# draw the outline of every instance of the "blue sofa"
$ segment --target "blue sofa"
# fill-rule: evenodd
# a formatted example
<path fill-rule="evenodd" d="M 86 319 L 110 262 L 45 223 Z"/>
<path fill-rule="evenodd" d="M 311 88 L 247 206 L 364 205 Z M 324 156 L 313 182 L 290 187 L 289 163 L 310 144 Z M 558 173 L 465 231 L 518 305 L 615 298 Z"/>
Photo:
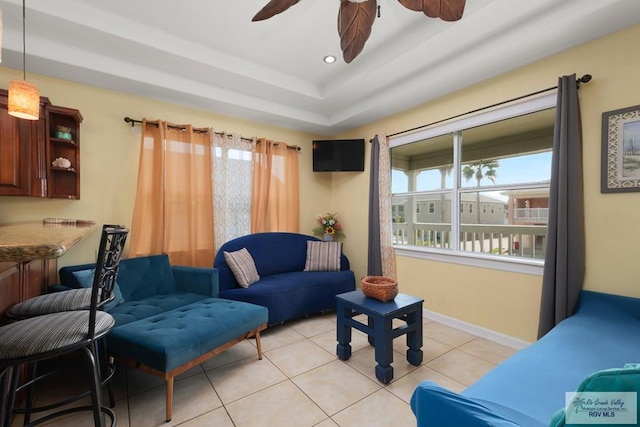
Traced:
<path fill-rule="evenodd" d="M 295 233 L 279 232 L 268 232 L 243 236 L 226 242 L 217 252 L 213 266 L 218 269 L 220 281 L 220 298 L 243 301 L 267 307 L 269 311 L 268 325 L 278 324 L 290 319 L 335 308 L 336 304 L 335 295 L 355 290 L 355 274 L 351 271 L 348 258 L 342 253 L 340 271 L 304 272 L 307 250 L 307 241 L 320 241 L 314 237 Z M 246 247 L 254 260 L 260 280 L 247 288 L 240 287 L 224 257 L 224 251 L 233 252 Z"/>
<path fill-rule="evenodd" d="M 411 406 L 420 427 L 475 426 L 548 426 L 554 414 L 565 406 L 565 393 L 576 391 L 583 380 L 591 374 L 606 369 L 623 367 L 627 364 L 640 361 L 640 299 L 587 291 L 583 291 L 575 314 L 563 321 L 537 342 L 510 357 L 460 394 L 448 390 L 432 382 L 426 381 L 418 385 L 411 398 Z"/>
<path fill-rule="evenodd" d="M 174 377 L 221 352 L 246 338 L 256 337 L 258 358 L 261 358 L 260 341 L 260 332 L 267 327 L 268 312 L 265 307 L 247 303 L 219 298 L 218 271 L 212 268 L 203 268 L 171 266 L 167 255 L 155 255 L 121 260 L 114 293 L 117 297 L 106 310 L 116 319 L 116 325 L 106 336 L 108 353 L 118 360 L 141 369 L 165 380 L 167 389 L 166 420 L 171 420 Z M 88 287 L 92 283 L 94 264 L 84 264 L 60 268 L 60 284 L 66 288 Z"/>

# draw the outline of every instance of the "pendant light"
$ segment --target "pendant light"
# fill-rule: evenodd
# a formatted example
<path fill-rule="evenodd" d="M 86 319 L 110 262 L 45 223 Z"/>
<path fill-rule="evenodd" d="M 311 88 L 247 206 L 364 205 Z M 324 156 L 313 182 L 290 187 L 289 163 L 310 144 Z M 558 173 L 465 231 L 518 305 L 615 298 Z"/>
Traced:
<path fill-rule="evenodd" d="M 0 64 L 2 61 L 2 44 L 3 26 L 3 16 L 2 9 L 0 9 Z"/>
<path fill-rule="evenodd" d="M 22 23 L 23 35 L 23 80 L 11 80 L 9 84 L 8 97 L 8 114 L 20 118 L 30 120 L 39 120 L 39 106 L 40 100 L 39 91 L 36 85 L 26 81 L 26 54 L 25 31 L 26 10 L 25 5 L 25 0 L 22 1 L 23 17 Z"/>

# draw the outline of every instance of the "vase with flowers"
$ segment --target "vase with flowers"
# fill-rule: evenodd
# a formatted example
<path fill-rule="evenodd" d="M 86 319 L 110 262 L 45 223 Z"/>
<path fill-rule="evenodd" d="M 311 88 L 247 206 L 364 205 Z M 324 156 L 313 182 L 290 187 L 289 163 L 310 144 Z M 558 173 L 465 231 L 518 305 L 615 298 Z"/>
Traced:
<path fill-rule="evenodd" d="M 315 236 L 322 236 L 324 240 L 329 241 L 342 237 L 342 238 L 346 237 L 342 229 L 342 224 L 339 222 L 337 213 L 327 213 L 323 215 L 318 215 L 317 220 L 319 225 L 312 230 Z"/>

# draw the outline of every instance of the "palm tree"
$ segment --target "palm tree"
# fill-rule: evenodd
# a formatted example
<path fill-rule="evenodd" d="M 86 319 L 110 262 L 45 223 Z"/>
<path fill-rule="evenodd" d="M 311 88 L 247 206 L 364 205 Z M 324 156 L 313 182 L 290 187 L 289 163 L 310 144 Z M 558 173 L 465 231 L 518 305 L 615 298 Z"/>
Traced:
<path fill-rule="evenodd" d="M 478 188 L 481 184 L 481 180 L 485 178 L 489 179 L 494 185 L 497 174 L 496 170 L 499 166 L 499 161 L 494 159 L 495 160 L 481 160 L 465 165 L 462 171 L 464 178 L 468 181 L 475 177 Z M 477 224 L 480 224 L 480 192 L 476 192 L 476 204 Z"/>

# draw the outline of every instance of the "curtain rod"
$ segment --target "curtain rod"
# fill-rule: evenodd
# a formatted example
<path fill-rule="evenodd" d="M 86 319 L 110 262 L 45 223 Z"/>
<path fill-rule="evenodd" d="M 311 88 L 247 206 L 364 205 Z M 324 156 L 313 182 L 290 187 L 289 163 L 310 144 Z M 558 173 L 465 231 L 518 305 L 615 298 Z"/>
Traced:
<path fill-rule="evenodd" d="M 131 124 L 132 128 L 136 124 L 143 124 L 142 120 L 133 119 L 127 116 L 128 117 L 124 117 L 124 121 Z M 208 129 L 200 128 L 194 128 L 193 131 L 197 133 L 208 133 Z M 169 128 L 180 130 L 186 130 L 186 127 L 182 126 L 172 125 L 168 125 Z M 152 122 L 147 122 L 147 124 L 152 126 L 159 127 L 158 123 Z M 241 137 L 241 139 L 250 142 L 254 141 L 251 138 Z M 214 132 L 215 134 L 220 135 L 224 135 L 224 132 Z"/>
<path fill-rule="evenodd" d="M 144 123 L 140 120 L 133 119 L 127 116 L 123 118 L 126 123 L 130 123 L 132 127 L 136 124 L 140 124 Z M 287 149 L 293 149 L 297 151 L 301 151 L 301 147 L 296 145 L 290 146 L 292 145 L 286 145 Z M 194 132 L 199 133 L 208 133 L 208 129 L 194 128 Z M 182 126 L 168 125 L 169 128 L 181 130 L 185 130 L 186 128 Z M 249 142 L 253 142 L 253 138 L 240 137 L 240 139 Z M 146 124 L 158 127 L 158 123 L 150 122 Z M 224 132 L 213 132 L 217 135 L 225 136 Z M 227 134 L 225 135 L 232 136 L 229 134 Z M 257 142 L 259 145 L 260 141 Z"/>
<path fill-rule="evenodd" d="M 442 119 L 423 125 L 401 131 L 389 135 L 386 137 L 392 137 L 417 130 L 464 116 L 502 105 L 525 98 L 537 95 L 557 89 L 557 85 L 548 88 L 533 92 L 510 99 L 466 112 Z M 588 83 L 592 78 L 591 74 L 586 74 L 576 80 L 576 83 L 579 89 L 580 83 Z"/>

